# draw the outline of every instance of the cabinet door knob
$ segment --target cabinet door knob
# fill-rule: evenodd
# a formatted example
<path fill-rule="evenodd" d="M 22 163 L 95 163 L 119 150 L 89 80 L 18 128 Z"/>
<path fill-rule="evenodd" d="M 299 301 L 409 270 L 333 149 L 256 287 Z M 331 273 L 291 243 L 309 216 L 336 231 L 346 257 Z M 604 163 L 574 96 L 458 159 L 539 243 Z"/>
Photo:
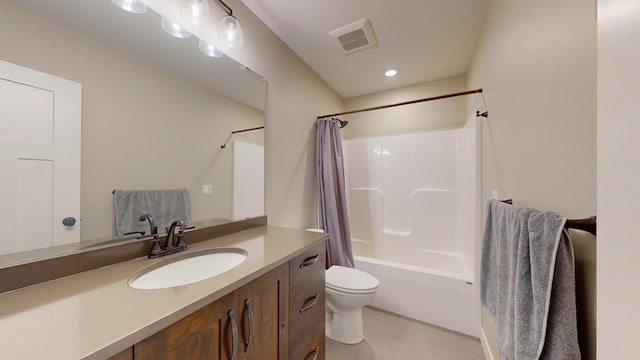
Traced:
<path fill-rule="evenodd" d="M 247 313 L 249 324 L 249 332 L 248 337 L 245 343 L 245 347 L 244 351 L 247 353 L 253 337 L 254 329 L 253 330 L 254 324 L 254 318 L 251 306 L 250 301 L 251 300 L 247 299 L 245 301 L 245 308 Z"/>
<path fill-rule="evenodd" d="M 71 227 L 75 225 L 76 221 L 77 220 L 73 217 L 67 217 L 62 220 L 62 224 L 67 227 Z"/>
<path fill-rule="evenodd" d="M 229 357 L 229 360 L 234 360 L 237 351 L 238 343 L 238 331 L 234 316 L 234 314 L 233 310 L 229 310 L 228 315 L 231 327 L 232 333 L 232 346 L 231 353 Z"/>
<path fill-rule="evenodd" d="M 304 260 L 299 266 L 300 270 L 301 269 L 305 267 L 310 266 L 317 262 L 319 258 L 319 254 L 314 255 L 316 256 L 309 257 Z"/>
<path fill-rule="evenodd" d="M 317 303 L 319 299 L 320 294 L 318 293 L 317 292 L 314 296 L 308 299 L 305 302 L 303 306 L 299 311 L 301 314 L 309 310 L 314 307 Z"/>

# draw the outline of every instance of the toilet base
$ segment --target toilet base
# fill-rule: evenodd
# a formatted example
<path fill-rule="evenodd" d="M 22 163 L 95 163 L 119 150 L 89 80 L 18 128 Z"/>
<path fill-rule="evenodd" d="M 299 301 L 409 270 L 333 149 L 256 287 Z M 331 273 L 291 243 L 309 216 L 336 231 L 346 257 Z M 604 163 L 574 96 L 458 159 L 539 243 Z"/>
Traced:
<path fill-rule="evenodd" d="M 346 344 L 356 344 L 361 342 L 364 338 L 362 312 L 361 308 L 356 309 L 341 313 L 336 313 L 328 309 L 327 308 L 325 322 L 325 336 L 333 340 Z"/>

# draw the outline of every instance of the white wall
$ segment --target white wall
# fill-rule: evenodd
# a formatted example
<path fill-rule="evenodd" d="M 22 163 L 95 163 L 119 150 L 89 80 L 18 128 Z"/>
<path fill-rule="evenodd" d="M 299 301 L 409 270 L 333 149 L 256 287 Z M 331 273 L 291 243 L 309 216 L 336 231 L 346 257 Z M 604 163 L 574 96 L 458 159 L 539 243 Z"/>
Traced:
<path fill-rule="evenodd" d="M 82 118 L 82 239 L 92 239 L 114 235 L 114 213 L 112 189 L 142 189 L 188 187 L 191 199 L 192 217 L 194 221 L 231 217 L 231 151 L 219 149 L 232 130 L 264 125 L 263 114 L 257 110 L 210 91 L 133 57 L 0 3 L 0 57 L 5 60 L 81 83 L 83 87 Z M 205 184 L 213 184 L 213 195 L 202 195 L 200 187 Z"/>
<path fill-rule="evenodd" d="M 640 332 L 640 315 L 636 310 L 640 301 L 640 260 L 640 229 L 637 225 L 638 221 L 640 198 L 640 143 L 638 139 L 640 124 L 638 114 L 640 74 L 638 67 L 640 63 L 640 3 L 636 0 L 598 0 L 598 166 L 598 240 L 597 244 L 598 258 L 597 292 L 598 330 L 597 359 L 628 359 L 637 358 L 640 350 L 638 339 Z"/>
<path fill-rule="evenodd" d="M 465 106 L 466 102 L 465 96 L 448 99 L 421 103 L 374 111 L 341 116 L 340 119 L 349 121 L 349 125 L 341 131 L 342 139 L 348 139 L 405 134 L 433 130 L 457 128 L 463 126 L 467 119 Z M 360 109 L 409 101 L 464 91 L 466 90 L 466 76 L 457 76 L 439 80 L 427 82 L 377 93 L 350 98 L 344 101 L 345 111 Z"/>
<path fill-rule="evenodd" d="M 554 211 L 570 218 L 580 218 L 596 214 L 596 22 L 595 1 L 549 0 L 527 1 L 493 0 L 468 73 L 468 88 L 482 88 L 490 118 L 483 120 L 482 139 L 482 184 L 483 204 L 490 199 L 492 190 L 499 190 L 501 198 L 513 198 L 516 205 Z M 485 315 L 482 326 L 488 333 L 493 333 L 489 319 Z M 471 110 L 475 104 L 469 102 L 468 106 Z"/>
<path fill-rule="evenodd" d="M 483 199 L 489 199 L 492 189 L 499 190 L 503 197 L 512 197 L 518 205 L 531 206 L 555 211 L 574 218 L 595 214 L 595 110 L 595 65 L 596 37 L 595 1 L 547 0 L 533 2 L 493 0 L 487 19 L 468 74 L 469 88 L 482 87 L 489 115 L 483 126 Z"/>
<path fill-rule="evenodd" d="M 244 47 L 237 49 L 227 49 L 230 56 L 249 67 L 265 78 L 268 83 L 266 107 L 265 152 L 265 206 L 269 224 L 301 229 L 316 226 L 315 137 L 315 121 L 317 116 L 330 112 L 338 112 L 342 110 L 342 98 L 332 89 L 281 40 L 238 0 L 228 0 L 227 4 L 232 7 L 242 26 L 244 37 Z"/>

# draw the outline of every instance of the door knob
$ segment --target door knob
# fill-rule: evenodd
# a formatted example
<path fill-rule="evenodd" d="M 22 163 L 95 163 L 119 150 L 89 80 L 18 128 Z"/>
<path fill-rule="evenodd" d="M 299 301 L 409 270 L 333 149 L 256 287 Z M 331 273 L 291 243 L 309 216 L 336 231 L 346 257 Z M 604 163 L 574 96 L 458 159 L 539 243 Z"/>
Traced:
<path fill-rule="evenodd" d="M 73 217 L 67 217 L 63 219 L 62 224 L 67 227 L 70 227 L 75 225 L 76 221 L 77 220 Z"/>

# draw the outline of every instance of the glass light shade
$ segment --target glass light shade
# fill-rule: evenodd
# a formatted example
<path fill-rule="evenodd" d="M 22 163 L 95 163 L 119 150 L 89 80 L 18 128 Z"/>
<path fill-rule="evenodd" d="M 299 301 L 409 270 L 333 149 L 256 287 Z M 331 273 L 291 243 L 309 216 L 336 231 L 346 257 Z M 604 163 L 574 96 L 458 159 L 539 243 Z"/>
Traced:
<path fill-rule="evenodd" d="M 192 34 L 185 29 L 180 25 L 166 18 L 162 17 L 162 22 L 161 22 L 163 30 L 169 34 L 175 37 L 183 39 L 189 38 Z"/>
<path fill-rule="evenodd" d="M 143 14 L 147 12 L 147 6 L 139 0 L 111 0 L 112 3 L 124 10 L 132 13 L 139 14 Z"/>
<path fill-rule="evenodd" d="M 207 0 L 189 0 L 187 4 L 181 8 L 180 13 L 185 19 L 194 25 L 198 26 L 206 24 L 209 20 L 209 5 Z"/>
<path fill-rule="evenodd" d="M 219 31 L 218 38 L 231 48 L 240 47 L 243 45 L 243 41 L 242 30 L 240 25 L 237 19 L 231 16 L 227 16 L 222 19 L 219 27 Z"/>
<path fill-rule="evenodd" d="M 223 53 L 212 45 L 200 39 L 199 44 L 199 50 L 208 56 L 216 58 L 219 57 L 223 56 Z"/>

